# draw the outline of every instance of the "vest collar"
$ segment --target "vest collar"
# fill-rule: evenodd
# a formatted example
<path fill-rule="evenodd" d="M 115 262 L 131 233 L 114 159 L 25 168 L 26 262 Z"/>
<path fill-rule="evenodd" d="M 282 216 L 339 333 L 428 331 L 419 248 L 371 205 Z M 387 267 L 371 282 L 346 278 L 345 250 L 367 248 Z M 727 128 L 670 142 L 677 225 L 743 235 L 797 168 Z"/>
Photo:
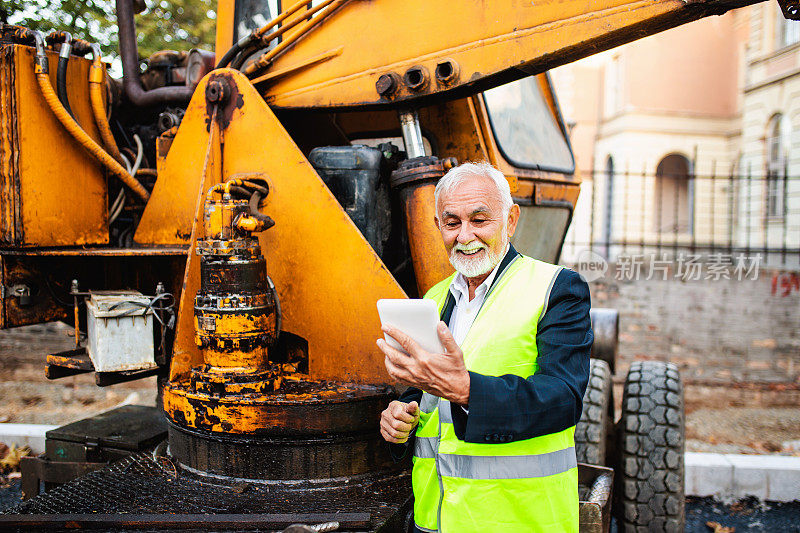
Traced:
<path fill-rule="evenodd" d="M 500 279 L 515 259 L 521 255 L 510 242 L 509 247 L 504 257 L 497 268 L 497 272 L 485 296 L 484 303 Z M 449 289 L 447 295 L 440 318 L 445 324 L 449 324 L 452 313 L 456 303 L 455 299 Z"/>

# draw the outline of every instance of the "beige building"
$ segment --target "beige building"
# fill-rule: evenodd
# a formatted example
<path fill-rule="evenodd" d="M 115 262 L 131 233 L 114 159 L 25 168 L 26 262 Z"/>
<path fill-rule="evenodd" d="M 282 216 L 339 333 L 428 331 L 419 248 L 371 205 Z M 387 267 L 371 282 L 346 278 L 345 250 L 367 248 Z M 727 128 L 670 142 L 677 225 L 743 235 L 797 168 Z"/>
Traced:
<path fill-rule="evenodd" d="M 571 127 L 571 139 L 584 184 L 562 259 L 569 262 L 586 246 L 613 259 L 620 251 L 672 253 L 684 248 L 707 253 L 722 250 L 797 247 L 800 230 L 800 181 L 784 178 L 800 175 L 800 160 L 795 139 L 800 139 L 800 22 L 784 21 L 776 3 L 766 3 L 692 23 L 552 71 L 565 119 Z"/>

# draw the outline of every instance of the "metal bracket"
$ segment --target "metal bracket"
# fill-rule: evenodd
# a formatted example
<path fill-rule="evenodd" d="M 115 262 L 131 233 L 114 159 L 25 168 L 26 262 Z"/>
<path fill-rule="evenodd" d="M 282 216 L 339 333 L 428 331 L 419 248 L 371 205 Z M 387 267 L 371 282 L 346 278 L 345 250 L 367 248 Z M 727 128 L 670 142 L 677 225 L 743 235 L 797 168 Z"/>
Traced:
<path fill-rule="evenodd" d="M 778 0 L 778 3 L 785 18 L 789 20 L 800 20 L 800 0 Z"/>

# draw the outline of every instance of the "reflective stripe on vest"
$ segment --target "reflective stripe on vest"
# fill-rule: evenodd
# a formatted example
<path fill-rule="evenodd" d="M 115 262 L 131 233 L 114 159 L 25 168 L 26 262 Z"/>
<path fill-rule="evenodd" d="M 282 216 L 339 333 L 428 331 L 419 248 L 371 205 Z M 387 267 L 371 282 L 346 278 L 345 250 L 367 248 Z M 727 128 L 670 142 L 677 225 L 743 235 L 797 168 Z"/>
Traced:
<path fill-rule="evenodd" d="M 574 447 L 537 455 L 503 456 L 486 456 L 439 454 L 440 475 L 468 479 L 510 479 L 533 478 L 550 476 L 566 472 L 571 469 L 577 467 L 575 449 Z"/>
<path fill-rule="evenodd" d="M 464 532 L 497 530 L 578 532 L 577 466 L 574 447 L 574 427 L 554 434 L 502 443 L 467 443 L 455 437 L 451 409 L 461 408 L 425 392 L 420 402 L 420 422 L 417 428 L 412 479 L 415 497 L 414 518 L 416 526 L 423 531 Z M 467 369 L 487 375 L 497 376 L 511 374 L 527 377 L 536 372 L 536 330 L 554 280 L 561 268 L 520 255 L 497 278 L 462 345 Z M 452 280 L 452 276 L 433 287 L 425 297 L 436 300 L 441 313 Z"/>

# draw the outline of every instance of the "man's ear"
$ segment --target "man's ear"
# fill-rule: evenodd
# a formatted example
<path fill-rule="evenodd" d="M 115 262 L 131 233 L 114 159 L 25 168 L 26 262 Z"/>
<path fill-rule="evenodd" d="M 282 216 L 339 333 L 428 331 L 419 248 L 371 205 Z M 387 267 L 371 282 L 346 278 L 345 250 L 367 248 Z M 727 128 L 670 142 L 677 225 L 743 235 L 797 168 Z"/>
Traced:
<path fill-rule="evenodd" d="M 513 204 L 509 211 L 507 224 L 507 228 L 508 236 L 510 237 L 514 235 L 519 218 L 520 214 L 520 208 L 518 204 Z"/>
<path fill-rule="evenodd" d="M 434 215 L 434 223 L 437 228 L 439 228 L 439 220 L 437 215 Z"/>

